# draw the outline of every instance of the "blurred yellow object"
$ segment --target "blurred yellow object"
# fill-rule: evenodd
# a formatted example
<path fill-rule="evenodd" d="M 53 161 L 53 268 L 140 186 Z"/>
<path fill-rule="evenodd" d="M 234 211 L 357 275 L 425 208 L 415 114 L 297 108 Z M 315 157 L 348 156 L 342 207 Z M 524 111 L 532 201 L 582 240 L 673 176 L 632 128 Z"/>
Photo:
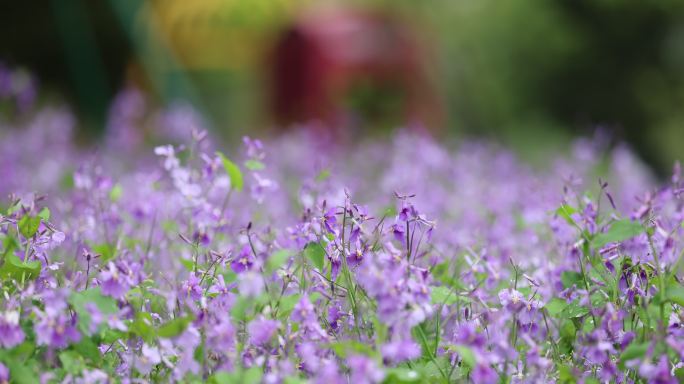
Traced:
<path fill-rule="evenodd" d="M 137 22 L 148 28 L 152 27 L 155 31 L 149 31 L 152 38 L 159 38 L 171 52 L 180 67 L 187 70 L 228 70 L 245 69 L 258 63 L 262 57 L 270 35 L 299 8 L 306 5 L 309 1 L 272 0 L 153 0 L 144 4 L 139 13 Z"/>

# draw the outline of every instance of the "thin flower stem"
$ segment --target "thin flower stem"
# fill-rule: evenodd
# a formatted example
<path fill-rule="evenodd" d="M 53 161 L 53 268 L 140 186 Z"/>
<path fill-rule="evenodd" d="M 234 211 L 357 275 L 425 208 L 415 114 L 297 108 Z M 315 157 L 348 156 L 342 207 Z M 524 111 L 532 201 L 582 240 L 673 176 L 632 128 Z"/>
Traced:
<path fill-rule="evenodd" d="M 437 364 L 436 358 L 429 346 L 427 338 L 421 325 L 417 325 L 416 328 L 420 337 L 424 348 L 428 354 L 428 357 L 430 360 L 438 369 L 443 378 L 448 380 L 448 377 L 446 373 L 438 363 Z"/>

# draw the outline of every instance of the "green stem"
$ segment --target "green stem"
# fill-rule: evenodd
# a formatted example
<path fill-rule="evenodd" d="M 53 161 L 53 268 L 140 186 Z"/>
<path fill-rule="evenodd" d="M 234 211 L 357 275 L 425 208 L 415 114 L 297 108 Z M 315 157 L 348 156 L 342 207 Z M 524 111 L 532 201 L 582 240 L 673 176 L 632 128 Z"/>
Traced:
<path fill-rule="evenodd" d="M 429 348 L 427 339 L 423 329 L 421 325 L 417 326 L 419 336 L 420 336 L 423 347 L 428 354 L 429 359 L 433 362 L 438 369 L 440 373 L 444 379 L 448 380 L 448 377 L 444 371 L 441 367 L 437 362 L 435 356 L 430 348 Z"/>

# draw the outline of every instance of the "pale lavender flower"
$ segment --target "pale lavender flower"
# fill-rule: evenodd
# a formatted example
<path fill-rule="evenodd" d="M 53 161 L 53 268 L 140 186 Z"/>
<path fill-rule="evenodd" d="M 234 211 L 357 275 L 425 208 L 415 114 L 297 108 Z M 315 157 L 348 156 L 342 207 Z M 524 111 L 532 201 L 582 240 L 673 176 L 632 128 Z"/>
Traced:
<path fill-rule="evenodd" d="M 55 348 L 65 348 L 71 343 L 78 342 L 81 338 L 81 334 L 77 329 L 75 319 L 62 313 L 53 314 L 49 314 L 45 312 L 39 311 L 36 313 L 37 319 L 34 328 L 36 335 L 37 344 L 49 346 Z"/>
<path fill-rule="evenodd" d="M 161 362 L 161 356 L 158 348 L 154 346 L 151 346 L 146 343 L 142 345 L 141 351 L 141 355 L 134 359 L 134 367 L 140 374 L 145 375 L 151 372 L 152 368 Z"/>
<path fill-rule="evenodd" d="M 197 274 L 191 273 L 188 279 L 184 281 L 182 285 L 182 292 L 193 300 L 198 300 L 202 297 L 203 293 L 203 289 L 199 284 L 201 279 L 195 275 Z"/>
<path fill-rule="evenodd" d="M 351 371 L 350 382 L 357 384 L 373 384 L 381 382 L 385 375 L 382 369 L 378 367 L 375 361 L 366 356 L 358 355 L 352 355 L 346 360 Z"/>
<path fill-rule="evenodd" d="M 398 340 L 383 344 L 381 348 L 382 355 L 385 360 L 392 363 L 399 363 L 408 360 L 412 360 L 418 358 L 422 353 L 419 345 L 412 340 Z"/>
<path fill-rule="evenodd" d="M 107 268 L 102 271 L 99 276 L 101 289 L 103 294 L 110 296 L 116 299 L 122 299 L 128 291 L 129 288 L 129 284 L 125 275 L 123 275 L 114 262 L 109 262 Z"/>
<path fill-rule="evenodd" d="M 247 326 L 247 330 L 249 337 L 250 343 L 258 346 L 262 346 L 268 343 L 276 333 L 280 325 L 278 321 L 267 319 L 262 316 L 250 322 Z"/>
<path fill-rule="evenodd" d="M 8 311 L 0 314 L 0 346 L 9 349 L 23 342 L 25 335 L 19 323 L 19 312 L 15 311 Z"/>
<path fill-rule="evenodd" d="M 10 374 L 9 370 L 6 365 L 4 365 L 1 361 L 0 364 L 0 383 L 9 383 L 10 381 Z"/>
<path fill-rule="evenodd" d="M 313 305 L 310 301 L 308 295 L 303 295 L 295 306 L 293 311 L 290 317 L 292 321 L 299 322 L 307 322 L 316 321 L 316 315 L 315 310 Z"/>
<path fill-rule="evenodd" d="M 246 297 L 253 298 L 261 295 L 265 288 L 263 277 L 259 274 L 253 271 L 249 271 L 244 273 L 239 276 L 238 287 L 240 294 Z"/>

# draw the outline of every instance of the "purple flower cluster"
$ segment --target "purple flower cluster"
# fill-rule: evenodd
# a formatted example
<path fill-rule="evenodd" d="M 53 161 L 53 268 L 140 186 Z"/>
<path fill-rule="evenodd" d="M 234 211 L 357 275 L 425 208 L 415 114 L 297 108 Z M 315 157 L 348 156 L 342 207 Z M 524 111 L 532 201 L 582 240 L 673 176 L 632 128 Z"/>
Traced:
<path fill-rule="evenodd" d="M 106 144 L 96 155 L 72 144 L 73 117 L 62 109 L 38 108 L 0 133 L 0 178 L 0 260 L 0 383 L 13 379 L 91 383 L 118 382 L 411 383 L 415 382 L 532 383 L 650 382 L 675 383 L 684 379 L 684 286 L 682 280 L 684 245 L 684 190 L 678 165 L 668 183 L 658 186 L 625 147 L 605 148 L 597 141 L 580 140 L 541 170 L 526 164 L 504 149 L 477 141 L 452 147 L 421 136 L 398 133 L 388 142 L 368 141 L 352 149 L 331 147 L 326 153 L 316 153 L 317 139 L 300 132 L 269 141 L 244 138 L 242 152 L 220 153 L 195 111 L 181 104 L 157 113 L 147 110 L 142 93 L 127 89 L 112 106 Z"/>

